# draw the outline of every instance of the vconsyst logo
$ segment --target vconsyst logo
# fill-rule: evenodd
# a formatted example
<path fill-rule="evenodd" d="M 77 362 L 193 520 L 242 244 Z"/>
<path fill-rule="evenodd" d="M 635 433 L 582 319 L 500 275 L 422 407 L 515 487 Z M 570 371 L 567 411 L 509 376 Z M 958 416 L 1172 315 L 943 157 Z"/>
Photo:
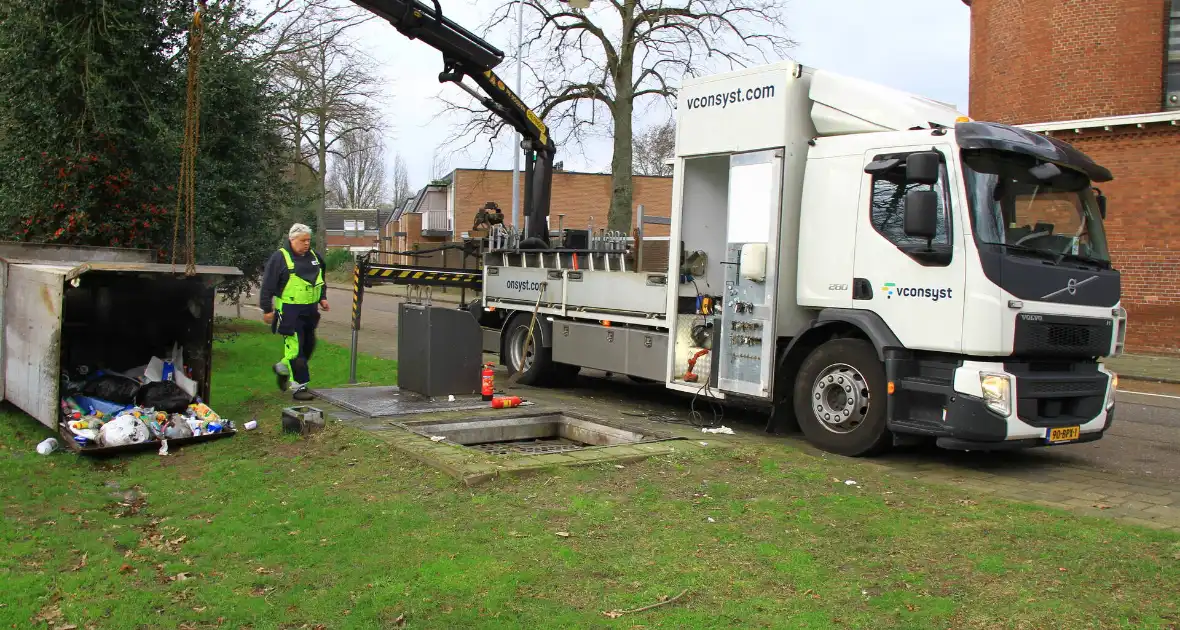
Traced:
<path fill-rule="evenodd" d="M 893 283 L 884 283 L 882 289 L 885 293 L 888 300 L 894 297 L 907 298 L 929 299 L 936 302 L 942 299 L 953 299 L 952 289 L 948 287 L 900 287 Z"/>

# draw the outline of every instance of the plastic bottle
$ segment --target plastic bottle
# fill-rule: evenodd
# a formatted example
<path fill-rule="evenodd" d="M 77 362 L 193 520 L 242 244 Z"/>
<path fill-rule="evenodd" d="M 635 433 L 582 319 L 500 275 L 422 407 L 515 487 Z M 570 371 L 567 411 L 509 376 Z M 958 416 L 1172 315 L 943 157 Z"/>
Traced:
<path fill-rule="evenodd" d="M 37 445 L 36 450 L 40 455 L 48 455 L 58 448 L 58 443 L 56 439 L 52 437 L 46 439 Z"/>
<path fill-rule="evenodd" d="M 253 430 L 257 428 L 258 424 L 256 420 L 252 420 L 245 423 L 244 428 L 249 431 L 249 430 Z"/>

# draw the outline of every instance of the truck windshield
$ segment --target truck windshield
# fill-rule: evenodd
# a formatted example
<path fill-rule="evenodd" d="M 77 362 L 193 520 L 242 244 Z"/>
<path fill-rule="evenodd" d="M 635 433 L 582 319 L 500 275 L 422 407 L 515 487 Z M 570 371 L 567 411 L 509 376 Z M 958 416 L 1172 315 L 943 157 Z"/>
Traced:
<path fill-rule="evenodd" d="M 1030 156 L 994 150 L 964 150 L 963 160 L 972 225 L 978 242 L 1003 246 L 1011 251 L 1043 256 L 1060 262 L 1064 258 L 1080 259 L 1109 266 L 1109 255 L 1101 216 L 1090 181 L 1082 174 L 1069 169 L 1049 167 L 1049 177 L 1042 171 L 1039 177 L 1029 170 L 1043 165 Z"/>

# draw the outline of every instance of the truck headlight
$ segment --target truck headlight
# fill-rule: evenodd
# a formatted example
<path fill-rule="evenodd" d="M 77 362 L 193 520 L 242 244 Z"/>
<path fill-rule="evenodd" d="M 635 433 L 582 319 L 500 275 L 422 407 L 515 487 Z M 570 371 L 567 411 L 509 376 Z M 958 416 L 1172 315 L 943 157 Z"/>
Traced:
<path fill-rule="evenodd" d="M 985 404 L 988 408 L 1006 418 L 1011 413 L 1011 381 L 1007 375 L 980 373 L 981 387 Z"/>

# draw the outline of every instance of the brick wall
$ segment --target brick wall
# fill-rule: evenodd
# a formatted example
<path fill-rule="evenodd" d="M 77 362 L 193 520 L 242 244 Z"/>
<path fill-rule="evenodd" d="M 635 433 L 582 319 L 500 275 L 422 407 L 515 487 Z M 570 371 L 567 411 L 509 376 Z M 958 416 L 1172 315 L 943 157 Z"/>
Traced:
<path fill-rule="evenodd" d="M 1075 146 L 1112 171 L 1116 179 L 1100 186 L 1108 198 L 1107 235 L 1114 265 L 1122 272 L 1122 297 L 1131 319 L 1128 329 L 1128 350 L 1133 352 L 1180 353 L 1180 193 L 1180 128 L 1167 125 L 1155 125 L 1142 130 L 1112 131 L 1097 130 L 1057 135 Z"/>
<path fill-rule="evenodd" d="M 978 120 L 1020 124 L 1160 112 L 1163 108 L 1165 59 L 1169 0 L 971 0 L 970 115 Z M 1145 129 L 1115 127 L 1113 132 L 1100 129 L 1056 134 L 1113 171 L 1115 180 L 1101 186 L 1109 199 L 1107 231 L 1113 262 L 1123 275 L 1123 302 L 1131 317 L 1127 347 L 1130 352 L 1180 353 L 1180 179 L 1180 128 L 1152 124 Z"/>
<path fill-rule="evenodd" d="M 560 214 L 565 214 L 563 225 L 567 228 L 585 229 L 592 216 L 597 230 L 605 226 L 610 202 L 611 180 L 610 175 L 558 172 L 554 176 L 551 202 L 550 225 L 555 231 L 558 227 Z M 454 172 L 455 200 L 455 239 L 470 230 L 476 213 L 488 201 L 495 201 L 504 213 L 506 222 L 511 222 L 512 175 L 510 171 L 459 170 Z M 672 193 L 672 179 L 667 177 L 634 176 L 633 206 L 644 204 L 647 216 L 669 217 Z M 668 236 L 668 225 L 648 225 L 645 233 L 650 236 Z M 520 195 L 523 203 L 524 176 L 520 180 Z"/>
<path fill-rule="evenodd" d="M 1167 0 L 971 0 L 970 98 L 969 113 L 974 119 L 1008 123 L 1030 123 L 1155 112 L 1162 109 L 1166 38 Z"/>

